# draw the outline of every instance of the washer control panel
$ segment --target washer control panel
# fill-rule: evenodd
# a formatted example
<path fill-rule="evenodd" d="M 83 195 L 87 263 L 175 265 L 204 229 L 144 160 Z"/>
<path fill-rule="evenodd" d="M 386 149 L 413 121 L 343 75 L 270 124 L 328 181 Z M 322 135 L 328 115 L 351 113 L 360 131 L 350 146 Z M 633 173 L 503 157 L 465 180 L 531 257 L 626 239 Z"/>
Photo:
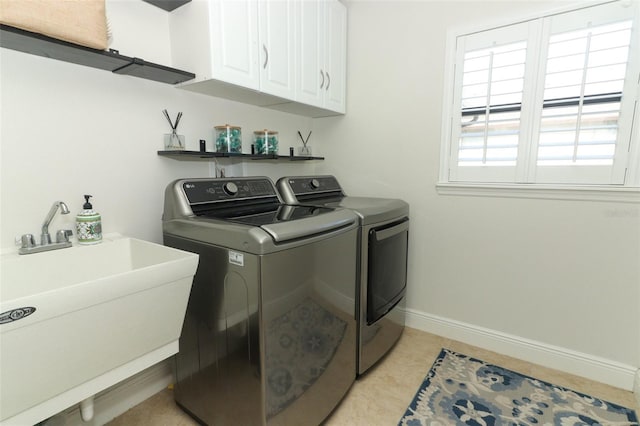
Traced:
<path fill-rule="evenodd" d="M 253 199 L 275 197 L 277 200 L 277 195 L 275 187 L 269 178 L 239 178 L 207 179 L 187 180 L 182 183 L 182 187 L 185 195 L 190 205 L 210 203 L 215 203 L 243 199 Z"/>

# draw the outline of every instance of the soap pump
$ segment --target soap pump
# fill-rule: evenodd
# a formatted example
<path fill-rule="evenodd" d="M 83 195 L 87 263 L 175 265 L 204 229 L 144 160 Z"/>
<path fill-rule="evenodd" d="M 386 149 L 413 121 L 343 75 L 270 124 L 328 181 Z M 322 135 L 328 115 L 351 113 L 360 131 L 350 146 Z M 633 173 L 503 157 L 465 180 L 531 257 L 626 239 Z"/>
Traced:
<path fill-rule="evenodd" d="M 101 215 L 93 210 L 93 207 L 89 200 L 93 195 L 84 195 L 85 201 L 82 211 L 76 216 L 76 224 L 78 243 L 81 244 L 95 244 L 101 242 L 102 236 Z"/>

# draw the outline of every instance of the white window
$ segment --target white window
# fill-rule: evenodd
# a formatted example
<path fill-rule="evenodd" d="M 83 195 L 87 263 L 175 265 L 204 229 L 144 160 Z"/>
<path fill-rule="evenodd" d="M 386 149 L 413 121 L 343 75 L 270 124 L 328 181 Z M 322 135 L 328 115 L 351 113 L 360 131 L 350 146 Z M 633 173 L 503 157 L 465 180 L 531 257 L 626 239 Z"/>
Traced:
<path fill-rule="evenodd" d="M 622 187 L 640 187 L 640 114 L 637 107 L 640 88 L 640 33 L 638 27 L 639 3 L 626 1 L 593 6 L 553 14 L 501 27 L 465 33 L 450 34 L 450 43 L 455 50 L 447 64 L 452 71 L 444 106 L 445 116 L 440 183 L 582 185 Z"/>

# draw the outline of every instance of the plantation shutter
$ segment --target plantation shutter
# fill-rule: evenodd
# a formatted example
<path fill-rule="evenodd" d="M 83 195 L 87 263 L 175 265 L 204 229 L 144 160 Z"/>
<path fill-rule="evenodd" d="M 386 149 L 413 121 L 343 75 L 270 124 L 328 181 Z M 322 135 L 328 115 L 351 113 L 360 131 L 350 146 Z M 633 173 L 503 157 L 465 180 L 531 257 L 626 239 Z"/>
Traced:
<path fill-rule="evenodd" d="M 633 84 L 625 91 L 625 84 L 634 82 L 629 76 L 637 75 L 637 65 L 629 62 L 632 37 L 633 9 L 614 2 L 552 17 L 546 20 L 544 29 L 546 46 L 543 50 L 547 56 L 541 63 L 539 75 L 544 76 L 539 89 L 536 121 L 538 125 L 535 161 L 535 181 L 545 183 L 623 184 L 631 129 L 633 106 L 628 107 L 624 104 L 634 102 L 634 96 L 623 96 L 623 92 L 634 95 Z M 628 113 L 621 113 L 625 108 Z"/>
<path fill-rule="evenodd" d="M 451 120 L 449 139 L 448 182 L 507 183 L 608 184 L 625 184 L 636 103 L 639 95 L 640 53 L 640 33 L 637 27 L 640 2 L 611 2 L 457 37 Z"/>
<path fill-rule="evenodd" d="M 535 30 L 530 23 L 523 23 L 459 37 L 457 41 L 456 78 L 453 110 L 457 112 L 452 127 L 452 165 L 449 180 L 458 181 L 514 182 L 518 174 L 517 163 L 523 144 L 522 138 L 527 136 L 527 117 L 529 106 L 522 100 L 532 94 L 528 82 L 534 67 L 530 67 L 532 51 L 529 47 L 531 34 Z"/>

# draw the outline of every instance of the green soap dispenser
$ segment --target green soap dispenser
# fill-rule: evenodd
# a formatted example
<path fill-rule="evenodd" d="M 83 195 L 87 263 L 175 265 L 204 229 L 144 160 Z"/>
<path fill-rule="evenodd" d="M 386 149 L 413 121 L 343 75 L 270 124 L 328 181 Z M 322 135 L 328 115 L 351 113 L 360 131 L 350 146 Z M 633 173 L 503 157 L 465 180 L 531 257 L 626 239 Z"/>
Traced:
<path fill-rule="evenodd" d="M 82 211 L 76 216 L 76 223 L 77 237 L 79 244 L 96 244 L 102 242 L 102 236 L 101 215 L 93 210 L 92 204 L 88 201 L 93 195 L 84 195 L 85 201 Z"/>

